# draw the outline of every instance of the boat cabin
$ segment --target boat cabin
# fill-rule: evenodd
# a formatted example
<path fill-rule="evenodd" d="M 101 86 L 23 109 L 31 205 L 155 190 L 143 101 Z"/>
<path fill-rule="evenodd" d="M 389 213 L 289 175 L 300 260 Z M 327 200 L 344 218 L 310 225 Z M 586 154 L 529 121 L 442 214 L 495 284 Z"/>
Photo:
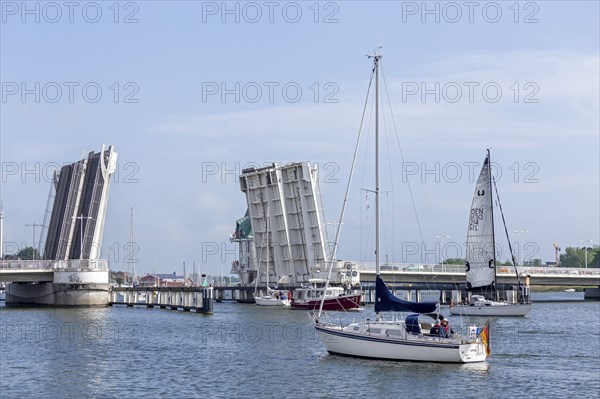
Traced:
<path fill-rule="evenodd" d="M 319 287 L 313 286 L 311 287 L 301 288 L 294 290 L 293 296 L 294 300 L 299 301 L 305 301 L 310 300 L 321 299 L 324 293 L 326 298 L 332 298 L 344 295 L 345 291 L 343 287 L 327 287 L 327 289 L 324 287 Z"/>

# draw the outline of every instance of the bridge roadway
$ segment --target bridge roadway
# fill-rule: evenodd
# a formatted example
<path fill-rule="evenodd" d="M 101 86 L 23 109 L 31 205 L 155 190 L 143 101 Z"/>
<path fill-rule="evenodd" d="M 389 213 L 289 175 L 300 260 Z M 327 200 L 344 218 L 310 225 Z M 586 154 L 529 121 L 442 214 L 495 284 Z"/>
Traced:
<path fill-rule="evenodd" d="M 92 270 L 97 271 L 108 270 L 106 261 L 102 260 L 70 260 L 66 261 L 30 260 L 4 260 L 0 262 L 0 282 L 27 282 L 31 283 L 54 282 L 54 276 L 55 272 L 66 271 L 71 271 Z"/>
<path fill-rule="evenodd" d="M 465 267 L 461 265 L 419 265 L 384 266 L 381 274 L 385 281 L 399 283 L 448 284 L 458 285 L 465 284 Z M 524 282 L 525 276 L 529 276 L 530 285 L 583 286 L 600 286 L 600 268 L 567 268 L 545 267 L 518 267 L 520 281 Z M 513 266 L 497 266 L 497 284 L 502 285 L 517 285 L 517 280 L 515 270 Z M 361 283 L 375 282 L 375 271 L 373 265 L 359 265 L 357 269 L 360 273 Z"/>
<path fill-rule="evenodd" d="M 80 261 L 19 261 L 7 260 L 0 262 L 0 282 L 52 282 L 55 271 L 79 269 L 98 269 L 106 267 L 105 261 L 96 261 L 105 263 L 96 265 L 91 261 L 84 260 Z M 460 265 L 404 264 L 401 265 L 382 265 L 381 274 L 387 282 L 401 283 L 446 284 L 465 284 L 464 266 Z M 585 286 L 600 286 L 600 269 L 596 268 L 518 267 L 519 275 L 523 277 L 530 276 L 530 285 Z M 497 284 L 516 284 L 516 276 L 513 266 L 498 266 L 497 271 Z M 375 272 L 373 264 L 355 264 L 354 270 L 359 271 L 361 283 L 375 282 Z"/>

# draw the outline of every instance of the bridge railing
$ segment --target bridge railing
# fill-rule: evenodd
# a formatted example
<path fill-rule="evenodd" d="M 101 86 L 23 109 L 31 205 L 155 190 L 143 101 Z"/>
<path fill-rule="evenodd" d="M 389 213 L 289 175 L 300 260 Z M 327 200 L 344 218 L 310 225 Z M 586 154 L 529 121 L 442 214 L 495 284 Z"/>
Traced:
<path fill-rule="evenodd" d="M 103 259 L 93 260 L 82 260 L 4 260 L 0 261 L 0 270 L 45 270 L 49 271 L 72 270 L 83 270 L 104 271 L 108 270 L 108 261 Z"/>
<path fill-rule="evenodd" d="M 453 274 L 457 273 L 461 274 L 465 274 L 465 265 L 460 265 L 412 263 L 396 263 L 392 264 L 382 264 L 379 269 L 384 272 L 413 273 L 448 273 Z M 550 267 L 517 267 L 519 275 L 537 275 L 560 276 L 572 275 L 575 276 L 600 276 L 600 268 L 572 268 Z M 375 264 L 372 262 L 358 262 L 353 264 L 353 270 L 357 270 L 363 272 L 375 272 Z M 515 268 L 512 266 L 497 266 L 497 274 L 502 275 L 515 275 Z"/>

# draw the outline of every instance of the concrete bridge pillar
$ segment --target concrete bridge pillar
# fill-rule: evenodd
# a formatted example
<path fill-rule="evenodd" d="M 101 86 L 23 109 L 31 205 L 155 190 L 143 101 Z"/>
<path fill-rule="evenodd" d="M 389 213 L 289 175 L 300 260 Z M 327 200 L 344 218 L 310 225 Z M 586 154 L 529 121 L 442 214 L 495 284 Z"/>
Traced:
<path fill-rule="evenodd" d="M 11 283 L 6 286 L 6 306 L 26 305 L 57 306 L 108 306 L 110 299 L 110 288 L 108 271 L 54 271 L 54 282 L 40 283 Z"/>

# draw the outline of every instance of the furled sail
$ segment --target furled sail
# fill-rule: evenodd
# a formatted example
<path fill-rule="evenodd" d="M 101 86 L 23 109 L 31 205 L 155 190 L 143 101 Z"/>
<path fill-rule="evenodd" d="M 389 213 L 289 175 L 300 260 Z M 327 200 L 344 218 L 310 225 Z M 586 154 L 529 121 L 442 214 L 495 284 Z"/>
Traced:
<path fill-rule="evenodd" d="M 467 238 L 466 261 L 466 273 L 467 289 L 475 291 L 493 291 L 495 288 L 495 264 L 493 218 L 492 198 L 491 183 L 490 185 L 491 173 L 489 153 L 488 153 L 476 184 L 473 200 L 470 212 Z"/>
<path fill-rule="evenodd" d="M 437 302 L 415 302 L 405 301 L 394 296 L 389 290 L 381 278 L 377 275 L 376 280 L 376 291 L 375 312 L 377 313 L 387 311 L 405 312 L 426 313 L 434 313 L 437 307 Z"/>

